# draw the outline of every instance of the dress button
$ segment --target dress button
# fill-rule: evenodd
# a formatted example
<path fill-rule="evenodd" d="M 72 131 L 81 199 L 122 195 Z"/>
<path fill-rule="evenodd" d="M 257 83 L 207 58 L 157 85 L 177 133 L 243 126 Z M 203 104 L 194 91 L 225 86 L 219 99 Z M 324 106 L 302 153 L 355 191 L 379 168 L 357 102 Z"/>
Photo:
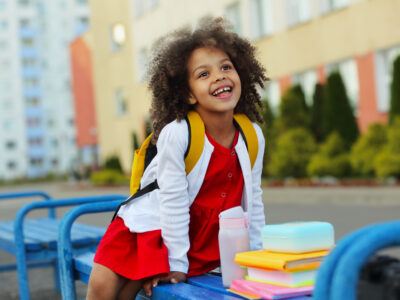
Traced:
<path fill-rule="evenodd" d="M 233 175 L 230 171 L 228 174 L 228 178 L 231 178 Z"/>
<path fill-rule="evenodd" d="M 221 193 L 221 197 L 224 198 L 226 197 L 226 193 L 222 192 L 224 193 Z"/>
<path fill-rule="evenodd" d="M 232 151 L 231 154 L 231 156 L 235 156 L 235 151 Z"/>

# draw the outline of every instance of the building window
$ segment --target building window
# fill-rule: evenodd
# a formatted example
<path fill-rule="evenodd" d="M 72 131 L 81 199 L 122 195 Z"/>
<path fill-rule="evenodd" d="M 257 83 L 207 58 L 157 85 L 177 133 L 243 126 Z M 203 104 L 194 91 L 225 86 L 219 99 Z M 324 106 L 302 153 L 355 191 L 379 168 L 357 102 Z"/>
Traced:
<path fill-rule="evenodd" d="M 392 80 L 393 70 L 393 63 L 396 58 L 400 55 L 400 46 L 391 48 L 376 52 L 374 56 L 375 72 L 375 80 L 377 95 L 377 108 L 379 112 L 388 112 L 390 105 L 390 89 Z"/>
<path fill-rule="evenodd" d="M 240 35 L 242 34 L 242 28 L 240 12 L 240 2 L 237 2 L 232 4 L 226 8 L 226 12 L 225 14 L 227 19 L 232 23 L 234 32 L 235 32 Z"/>
<path fill-rule="evenodd" d="M 21 5 L 29 5 L 30 4 L 30 0 L 18 0 L 18 4 Z"/>
<path fill-rule="evenodd" d="M 16 168 L 16 162 L 14 161 L 9 161 L 7 164 L 8 169 L 13 170 Z"/>
<path fill-rule="evenodd" d="M 313 97 L 315 89 L 315 86 L 318 81 L 317 74 L 315 70 L 310 70 L 308 71 L 296 74 L 291 77 L 293 85 L 299 84 L 301 86 L 304 93 L 306 102 L 309 107 L 311 107 L 313 103 Z"/>
<path fill-rule="evenodd" d="M 320 8 L 321 13 L 324 14 L 329 13 L 336 10 L 340 9 L 349 5 L 349 0 L 319 0 Z"/>
<path fill-rule="evenodd" d="M 139 17 L 143 15 L 145 11 L 145 0 L 133 0 L 134 2 L 134 15 L 135 17 Z"/>
<path fill-rule="evenodd" d="M 294 26 L 305 22 L 311 19 L 311 12 L 310 1 L 308 0 L 304 0 L 300 1 L 296 0 L 286 0 L 286 2 L 287 22 L 289 26 Z"/>
<path fill-rule="evenodd" d="M 279 84 L 280 83 L 276 80 L 271 80 L 265 84 L 266 86 L 264 95 L 262 95 L 262 97 L 268 99 L 270 106 L 270 107 L 276 117 L 278 115 L 280 102 L 281 98 L 281 94 Z"/>
<path fill-rule="evenodd" d="M 149 8 L 151 9 L 155 7 L 159 4 L 159 0 L 149 0 Z"/>
<path fill-rule="evenodd" d="M 114 93 L 115 102 L 116 108 L 116 115 L 119 117 L 123 116 L 126 114 L 127 110 L 127 102 L 126 98 L 122 89 L 117 89 Z"/>
<path fill-rule="evenodd" d="M 120 51 L 125 43 L 126 39 L 126 34 L 124 25 L 120 24 L 115 24 L 111 27 L 110 32 L 111 52 L 116 52 Z"/>
<path fill-rule="evenodd" d="M 251 36 L 254 39 L 258 39 L 264 36 L 271 34 L 273 30 L 273 20 L 272 11 L 271 0 L 250 0 L 250 9 L 251 31 L 252 31 Z"/>
<path fill-rule="evenodd" d="M 358 107 L 359 89 L 358 72 L 356 63 L 353 59 L 349 59 L 336 63 L 326 66 L 325 74 L 329 74 L 334 71 L 338 71 L 341 75 L 346 89 L 346 93 L 350 101 L 350 105 L 351 105 L 356 115 L 358 114 Z"/>
<path fill-rule="evenodd" d="M 12 150 L 16 148 L 16 142 L 14 141 L 8 141 L 6 144 L 6 149 L 8 150 Z"/>
<path fill-rule="evenodd" d="M 148 52 L 147 49 L 144 48 L 139 51 L 139 52 L 137 64 L 137 69 L 139 82 L 144 82 L 146 79 L 146 69 L 148 56 Z"/>

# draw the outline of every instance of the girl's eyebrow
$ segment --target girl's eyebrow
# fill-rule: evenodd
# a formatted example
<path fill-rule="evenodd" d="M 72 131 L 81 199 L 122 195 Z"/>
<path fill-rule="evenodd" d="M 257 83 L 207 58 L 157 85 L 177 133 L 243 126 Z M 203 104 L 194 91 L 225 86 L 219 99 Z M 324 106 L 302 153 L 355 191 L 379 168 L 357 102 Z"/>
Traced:
<path fill-rule="evenodd" d="M 193 74 L 199 69 L 205 68 L 209 65 L 201 65 L 197 67 L 193 70 L 192 74 Z M 227 57 L 222 59 L 219 62 L 219 64 L 221 64 L 225 62 L 226 61 L 227 61 L 231 62 L 230 58 Z"/>

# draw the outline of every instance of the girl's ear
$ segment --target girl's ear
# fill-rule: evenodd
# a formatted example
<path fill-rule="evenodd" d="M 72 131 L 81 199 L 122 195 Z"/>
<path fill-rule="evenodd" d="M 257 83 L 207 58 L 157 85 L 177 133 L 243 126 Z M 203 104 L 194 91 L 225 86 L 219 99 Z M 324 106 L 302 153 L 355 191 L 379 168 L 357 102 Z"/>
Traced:
<path fill-rule="evenodd" d="M 191 92 L 189 95 L 189 96 L 188 100 L 189 104 L 193 105 L 197 103 L 197 100 Z"/>

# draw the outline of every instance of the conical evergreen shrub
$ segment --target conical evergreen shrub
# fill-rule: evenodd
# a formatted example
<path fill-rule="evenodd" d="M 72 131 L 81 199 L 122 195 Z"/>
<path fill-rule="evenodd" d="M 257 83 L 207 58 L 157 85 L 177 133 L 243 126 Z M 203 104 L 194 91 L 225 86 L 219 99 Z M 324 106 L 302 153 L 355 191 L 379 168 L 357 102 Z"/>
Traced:
<path fill-rule="evenodd" d="M 347 148 L 350 148 L 352 144 L 356 141 L 359 135 L 359 130 L 346 91 L 341 75 L 337 72 L 333 72 L 328 77 L 326 87 L 324 88 L 323 113 L 323 132 L 325 136 L 329 136 L 333 131 L 337 131 L 345 141 Z"/>
<path fill-rule="evenodd" d="M 389 109 L 389 124 L 392 125 L 396 116 L 400 118 L 400 56 L 398 56 L 395 60 L 393 64 L 393 72 L 391 86 L 390 111 Z"/>
<path fill-rule="evenodd" d="M 310 116 L 304 104 L 303 100 L 299 94 L 291 89 L 288 89 L 282 97 L 279 107 L 279 116 L 277 120 L 276 128 L 279 134 L 291 129 L 302 127 L 309 128 L 310 120 Z"/>
<path fill-rule="evenodd" d="M 313 98 L 313 104 L 311 108 L 311 130 L 317 143 L 321 143 L 324 139 L 323 128 L 323 85 L 319 83 L 316 83 Z"/>
<path fill-rule="evenodd" d="M 307 105 L 305 95 L 303 90 L 301 86 L 302 85 L 297 84 L 292 87 L 291 86 L 291 91 L 292 91 L 299 96 L 300 99 L 305 110 L 306 112 L 309 109 Z"/>

